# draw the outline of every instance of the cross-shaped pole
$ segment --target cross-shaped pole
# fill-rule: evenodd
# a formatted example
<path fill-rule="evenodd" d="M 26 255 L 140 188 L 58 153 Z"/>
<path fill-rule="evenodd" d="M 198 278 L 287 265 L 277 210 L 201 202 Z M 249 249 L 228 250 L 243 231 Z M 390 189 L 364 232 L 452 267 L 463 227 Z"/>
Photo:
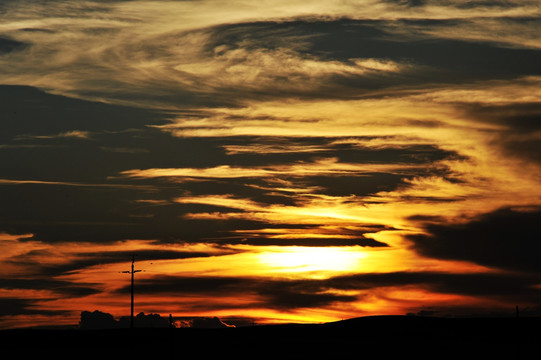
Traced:
<path fill-rule="evenodd" d="M 130 323 L 130 327 L 133 328 L 134 326 L 134 273 L 143 271 L 141 270 L 135 270 L 134 267 L 134 256 L 132 256 L 132 261 L 131 270 L 129 271 L 124 271 L 121 273 L 130 273 L 131 275 L 131 308 Z"/>

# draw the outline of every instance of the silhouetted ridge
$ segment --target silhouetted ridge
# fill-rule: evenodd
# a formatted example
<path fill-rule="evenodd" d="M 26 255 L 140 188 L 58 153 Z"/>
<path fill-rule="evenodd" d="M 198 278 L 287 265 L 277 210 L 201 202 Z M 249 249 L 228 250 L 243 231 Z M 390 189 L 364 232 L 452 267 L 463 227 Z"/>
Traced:
<path fill-rule="evenodd" d="M 345 320 L 322 324 L 294 324 L 213 328 L 161 328 L 49 330 L 26 329 L 0 331 L 0 346 L 8 352 L 18 351 L 21 343 L 30 345 L 30 352 L 39 350 L 39 354 L 71 354 L 83 351 L 87 355 L 116 354 L 120 355 L 171 356 L 181 354 L 192 357 L 202 357 L 232 355 L 238 359 L 253 358 L 262 354 L 273 356 L 306 358 L 315 357 L 338 358 L 342 357 L 377 356 L 380 360 L 395 357 L 413 356 L 417 359 L 431 359 L 455 356 L 465 359 L 475 358 L 492 359 L 518 359 L 521 354 L 532 354 L 536 352 L 541 338 L 541 318 L 446 318 L 411 316 L 372 316 Z"/>

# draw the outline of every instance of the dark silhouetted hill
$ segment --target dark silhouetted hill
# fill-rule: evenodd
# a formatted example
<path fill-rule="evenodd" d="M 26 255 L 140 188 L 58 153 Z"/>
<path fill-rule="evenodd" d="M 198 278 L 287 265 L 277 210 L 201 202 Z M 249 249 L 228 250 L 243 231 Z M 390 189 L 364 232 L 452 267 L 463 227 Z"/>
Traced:
<path fill-rule="evenodd" d="M 226 356 L 244 359 L 264 356 L 277 356 L 289 358 L 317 358 L 340 359 L 376 357 L 380 359 L 390 359 L 395 357 L 413 356 L 417 359 L 443 359 L 455 357 L 462 359 L 530 359 L 539 358 L 539 346 L 541 342 L 541 318 L 443 318 L 408 316 L 373 316 L 321 324 L 299 324 L 212 328 L 161 328 L 42 330 L 36 329 L 21 329 L 0 331 L 0 345 L 8 353 L 20 350 L 27 354 L 34 351 L 42 356 L 48 354 L 59 355 L 64 354 L 78 356 L 116 355 L 127 356 L 179 356 L 191 358 L 208 358 Z"/>

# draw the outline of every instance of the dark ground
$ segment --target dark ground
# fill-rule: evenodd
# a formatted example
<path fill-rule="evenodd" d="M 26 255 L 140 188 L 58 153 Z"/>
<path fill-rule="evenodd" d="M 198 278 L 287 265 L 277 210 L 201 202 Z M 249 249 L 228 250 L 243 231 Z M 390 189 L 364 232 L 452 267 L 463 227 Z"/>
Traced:
<path fill-rule="evenodd" d="M 70 356 L 71 358 L 99 356 L 128 356 L 156 358 L 192 358 L 206 359 L 228 357 L 235 359 L 250 359 L 278 357 L 290 359 L 306 359 L 314 357 L 321 359 L 392 359 L 405 356 L 415 359 L 541 359 L 541 318 L 493 318 L 459 319 L 407 316 L 377 316 L 359 318 L 324 324 L 303 325 L 295 324 L 212 329 L 181 328 L 173 329 L 166 328 L 89 330 L 73 329 L 69 330 L 17 329 L 0 331 L 0 344 L 3 354 Z"/>

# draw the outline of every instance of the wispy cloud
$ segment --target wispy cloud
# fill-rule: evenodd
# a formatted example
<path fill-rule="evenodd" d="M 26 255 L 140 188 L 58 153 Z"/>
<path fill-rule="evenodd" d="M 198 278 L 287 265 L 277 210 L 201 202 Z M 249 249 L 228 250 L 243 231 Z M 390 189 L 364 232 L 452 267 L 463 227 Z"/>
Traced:
<path fill-rule="evenodd" d="M 92 134 L 88 131 L 73 130 L 71 131 L 63 132 L 58 134 L 52 135 L 37 135 L 25 134 L 16 136 L 13 140 L 22 140 L 43 139 L 52 139 L 65 138 L 86 139 L 90 139 Z"/>
<path fill-rule="evenodd" d="M 390 172 L 410 169 L 416 167 L 415 165 L 401 164 L 373 164 L 369 163 L 363 164 L 341 163 L 334 158 L 328 158 L 309 163 L 290 164 L 260 167 L 253 167 L 245 168 L 226 165 L 211 168 L 195 169 L 197 168 L 159 169 L 142 169 L 128 170 L 121 173 L 123 176 L 139 178 L 169 177 L 174 178 L 232 178 L 255 177 L 267 177 L 281 175 L 303 176 L 324 175 L 344 175 L 350 173 L 356 174 L 386 171 Z"/>
<path fill-rule="evenodd" d="M 91 187 L 101 188 L 117 188 L 138 190 L 149 191 L 153 191 L 156 189 L 154 187 L 145 185 L 121 184 L 109 183 L 81 183 L 77 182 L 55 181 L 38 180 L 18 179 L 0 179 L 0 185 L 51 185 L 58 186 L 81 187 L 86 187 L 93 188 Z"/>
<path fill-rule="evenodd" d="M 460 3 L 426 2 L 416 7 L 405 7 L 399 2 L 368 0 L 361 3 L 337 1 L 322 3 L 318 1 L 294 2 L 289 1 L 248 3 L 241 1 L 224 2 L 206 1 L 188 2 L 166 1 L 156 2 L 140 1 L 100 3 L 93 2 L 67 3 L 56 1 L 40 4 L 24 2 L 6 4 L 0 32 L 29 46 L 2 57 L 2 74 L 5 84 L 26 84 L 73 96 L 123 103 L 171 108 L 185 108 L 197 104 L 229 102 L 222 92 L 238 91 L 248 96 L 255 91 L 261 96 L 263 91 L 270 97 L 278 89 L 282 92 L 324 94 L 331 95 L 344 77 L 358 76 L 368 82 L 374 76 L 390 73 L 396 77 L 411 66 L 390 58 L 348 56 L 344 59 L 329 59 L 309 52 L 311 42 L 324 28 L 317 28 L 324 20 L 349 18 L 361 21 L 376 21 L 384 42 L 386 36 L 401 36 L 397 29 L 407 29 L 421 39 L 430 36 L 442 37 L 447 31 L 437 24 L 402 23 L 399 28 L 393 21 L 400 19 L 429 19 L 433 20 L 460 19 L 453 25 L 453 34 L 461 34 L 460 39 L 490 40 L 483 36 L 487 28 L 506 27 L 507 37 L 497 37 L 515 46 L 536 46 L 532 32 L 524 32 L 524 26 L 513 18 L 538 15 L 539 9 L 534 2 L 508 2 L 494 6 Z M 294 33 L 295 22 L 288 24 L 285 19 L 308 19 L 311 32 Z M 230 26 L 232 38 L 226 39 L 218 36 L 224 24 Z M 259 40 L 250 36 L 249 28 L 267 33 Z M 175 96 L 170 93 L 182 94 L 182 100 Z M 310 26 L 310 21 L 321 19 Z M 41 15 L 46 12 L 50 15 L 45 18 Z"/>

